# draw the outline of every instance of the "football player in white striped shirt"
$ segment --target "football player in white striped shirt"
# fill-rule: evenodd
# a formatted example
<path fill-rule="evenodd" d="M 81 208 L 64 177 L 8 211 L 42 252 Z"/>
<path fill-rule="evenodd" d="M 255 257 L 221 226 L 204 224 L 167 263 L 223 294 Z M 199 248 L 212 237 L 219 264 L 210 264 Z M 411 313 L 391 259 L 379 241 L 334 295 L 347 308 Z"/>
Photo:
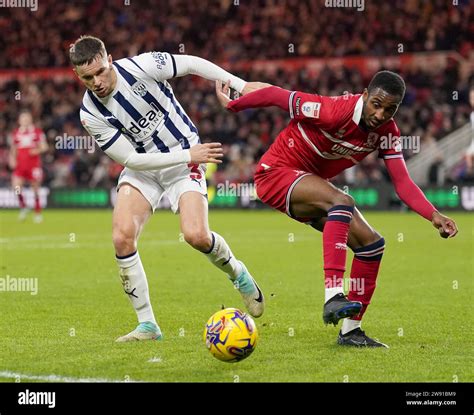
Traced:
<path fill-rule="evenodd" d="M 137 249 L 138 238 L 146 222 L 165 193 L 169 199 L 174 213 L 179 212 L 181 228 L 184 238 L 191 246 L 204 254 L 217 267 L 225 273 L 238 289 L 250 314 L 257 318 L 264 312 L 264 297 L 245 265 L 235 257 L 223 237 L 209 230 L 207 195 L 205 176 L 205 163 L 219 163 L 223 153 L 219 143 L 201 144 L 197 129 L 177 100 L 167 79 L 192 74 L 214 81 L 219 80 L 241 93 L 249 92 L 251 88 L 243 81 L 210 62 L 198 57 L 157 52 L 145 53 L 132 57 L 113 61 L 101 40 L 91 36 L 82 36 L 70 47 L 70 60 L 78 77 L 87 88 L 80 111 L 82 124 L 106 154 L 125 167 L 118 181 L 118 193 L 113 215 L 113 242 L 124 290 L 129 297 L 138 317 L 138 327 L 128 334 L 118 338 L 118 342 L 160 339 L 162 335 L 151 306 L 146 276 Z"/>

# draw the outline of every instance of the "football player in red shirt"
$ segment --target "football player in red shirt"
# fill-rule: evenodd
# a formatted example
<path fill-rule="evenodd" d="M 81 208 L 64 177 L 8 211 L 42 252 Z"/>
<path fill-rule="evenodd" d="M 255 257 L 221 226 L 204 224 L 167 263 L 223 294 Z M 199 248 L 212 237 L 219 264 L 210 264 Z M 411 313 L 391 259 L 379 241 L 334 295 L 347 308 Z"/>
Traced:
<path fill-rule="evenodd" d="M 221 105 L 234 113 L 249 108 L 276 106 L 290 113 L 291 120 L 260 160 L 255 175 L 257 195 L 265 203 L 298 221 L 309 224 L 323 233 L 323 250 L 325 285 L 325 302 L 323 310 L 323 322 L 336 325 L 340 319 L 344 318 L 337 344 L 364 347 L 389 347 L 384 344 L 367 336 L 361 329 L 361 321 L 373 294 L 385 244 L 384 238 L 369 225 L 355 205 L 352 197 L 337 188 L 327 180 L 359 162 L 374 150 L 383 159 L 399 198 L 421 216 L 430 221 L 443 238 L 454 237 L 458 231 L 454 221 L 438 212 L 410 177 L 405 164 L 401 150 L 399 130 L 393 118 L 405 94 L 405 83 L 398 74 L 388 71 L 381 71 L 376 74 L 362 94 L 347 95 L 331 97 L 288 90 L 262 83 L 247 83 L 248 89 L 255 90 L 233 101 L 229 98 L 229 87 L 216 82 L 216 92 Z M 351 282 L 348 295 L 344 296 L 343 285 L 347 245 L 354 253 L 350 276 Z"/>
<path fill-rule="evenodd" d="M 35 216 L 34 220 L 37 224 L 42 221 L 39 191 L 42 181 L 43 173 L 41 165 L 41 154 L 47 151 L 48 147 L 46 142 L 45 135 L 42 130 L 34 126 L 32 115 L 29 111 L 24 111 L 20 113 L 18 120 L 19 127 L 13 131 L 11 138 L 11 142 L 9 162 L 10 166 L 13 171 L 12 180 L 12 186 L 19 199 L 20 211 L 19 219 L 24 220 L 28 211 L 23 194 L 23 187 L 26 181 L 30 183 L 34 193 L 35 201 Z"/>

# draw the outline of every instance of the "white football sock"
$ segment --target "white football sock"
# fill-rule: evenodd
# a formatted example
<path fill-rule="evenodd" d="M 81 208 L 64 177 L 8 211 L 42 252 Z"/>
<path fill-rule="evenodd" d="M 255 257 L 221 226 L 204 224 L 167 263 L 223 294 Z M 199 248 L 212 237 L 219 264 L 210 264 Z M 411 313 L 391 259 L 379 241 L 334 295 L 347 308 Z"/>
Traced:
<path fill-rule="evenodd" d="M 123 287 L 129 298 L 136 312 L 138 320 L 141 323 L 147 321 L 156 323 L 149 297 L 148 285 L 146 275 L 139 256 L 138 251 L 135 252 L 135 253 L 124 258 L 116 258 Z"/>
<path fill-rule="evenodd" d="M 238 260 L 235 257 L 223 237 L 218 234 L 214 232 L 211 232 L 212 236 L 212 246 L 210 251 L 205 254 L 208 259 L 217 267 L 226 273 L 231 280 L 235 280 L 243 271 L 242 267 Z"/>
<path fill-rule="evenodd" d="M 361 320 L 354 320 L 347 318 L 345 318 L 342 325 L 341 332 L 343 335 L 357 328 L 360 328 L 361 326 Z"/>
<path fill-rule="evenodd" d="M 344 294 L 344 292 L 343 287 L 333 287 L 331 288 L 325 288 L 325 303 L 329 300 L 336 295 L 340 293 Z"/>

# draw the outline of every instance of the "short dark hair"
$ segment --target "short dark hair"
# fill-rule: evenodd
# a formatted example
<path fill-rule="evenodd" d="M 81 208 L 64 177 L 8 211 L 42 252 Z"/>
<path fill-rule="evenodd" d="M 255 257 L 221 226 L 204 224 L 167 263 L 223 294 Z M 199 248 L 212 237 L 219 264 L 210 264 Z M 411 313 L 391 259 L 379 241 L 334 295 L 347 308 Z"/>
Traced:
<path fill-rule="evenodd" d="M 375 89 L 379 88 L 393 96 L 399 96 L 403 99 L 406 90 L 405 83 L 402 77 L 396 73 L 387 70 L 383 70 L 376 73 L 369 84 L 368 89 L 369 94 L 375 90 Z"/>
<path fill-rule="evenodd" d="M 102 40 L 93 36 L 87 35 L 83 35 L 76 40 L 70 47 L 69 52 L 69 56 L 71 63 L 75 66 L 80 66 L 85 64 L 89 64 L 99 55 L 102 57 L 106 56 L 106 51 L 105 46 Z"/>

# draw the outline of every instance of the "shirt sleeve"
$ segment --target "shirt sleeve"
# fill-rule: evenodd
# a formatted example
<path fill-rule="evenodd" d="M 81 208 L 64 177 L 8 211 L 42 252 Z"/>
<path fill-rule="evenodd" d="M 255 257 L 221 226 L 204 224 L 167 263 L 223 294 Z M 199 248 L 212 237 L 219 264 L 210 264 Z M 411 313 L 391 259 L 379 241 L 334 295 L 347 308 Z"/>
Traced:
<path fill-rule="evenodd" d="M 36 138 L 38 143 L 41 144 L 46 142 L 46 136 L 44 132 L 41 129 L 37 128 L 36 131 Z"/>
<path fill-rule="evenodd" d="M 276 106 L 288 112 L 289 110 L 289 98 L 292 92 L 275 86 L 270 86 L 256 90 L 237 99 L 230 101 L 227 105 L 227 109 L 232 112 L 237 112 L 248 109 L 253 108 Z"/>
<path fill-rule="evenodd" d="M 197 75 L 209 80 L 213 80 L 214 81 L 219 80 L 225 83 L 225 82 L 230 81 L 230 87 L 235 90 L 241 93 L 245 86 L 246 82 L 211 62 L 196 56 L 186 55 L 171 55 L 174 60 L 175 60 L 177 73 L 176 74 L 178 77 L 190 74 Z"/>
<path fill-rule="evenodd" d="M 119 138 L 120 132 L 115 128 L 109 125 L 104 121 L 99 119 L 93 115 L 81 109 L 80 114 L 81 122 L 83 126 L 89 134 L 91 136 L 92 136 L 101 149 L 105 151 L 109 147 Z"/>
<path fill-rule="evenodd" d="M 138 170 L 142 171 L 151 170 L 155 170 L 167 167 L 190 163 L 191 159 L 191 155 L 189 150 L 176 151 L 169 153 L 137 153 L 135 149 L 128 139 L 117 129 L 108 125 L 101 120 L 81 110 L 81 120 L 84 127 L 95 140 L 102 150 L 111 158 L 120 164 L 133 170 Z"/>
<path fill-rule="evenodd" d="M 378 153 L 378 157 L 385 160 L 396 159 L 403 159 L 402 146 L 400 135 L 400 131 L 396 123 L 392 120 L 388 128 L 381 138 L 379 142 Z"/>
<path fill-rule="evenodd" d="M 403 156 L 402 157 L 383 159 L 390 176 L 396 192 L 402 202 L 403 202 L 410 208 L 426 219 L 431 221 L 433 213 L 436 209 L 427 199 L 422 191 L 413 181 L 408 172 Z"/>
<path fill-rule="evenodd" d="M 136 63 L 143 71 L 157 81 L 163 81 L 177 76 L 177 70 L 175 58 L 170 53 L 154 51 L 152 52 L 143 53 L 137 56 L 133 57 L 132 61 Z"/>
<path fill-rule="evenodd" d="M 191 160 L 190 150 L 183 150 L 166 153 L 137 153 L 132 145 L 123 135 L 119 133 L 119 137 L 110 146 L 105 149 L 105 153 L 111 158 L 122 165 L 131 169 L 141 171 L 157 170 L 163 168 L 175 166 L 181 164 L 189 164 Z"/>
<path fill-rule="evenodd" d="M 305 121 L 323 126 L 326 125 L 332 126 L 336 120 L 340 120 L 343 113 L 344 105 L 341 105 L 348 96 L 336 96 L 332 97 L 315 94 L 306 93 L 298 91 L 293 91 L 289 98 L 289 109 L 290 117 L 299 121 Z"/>

